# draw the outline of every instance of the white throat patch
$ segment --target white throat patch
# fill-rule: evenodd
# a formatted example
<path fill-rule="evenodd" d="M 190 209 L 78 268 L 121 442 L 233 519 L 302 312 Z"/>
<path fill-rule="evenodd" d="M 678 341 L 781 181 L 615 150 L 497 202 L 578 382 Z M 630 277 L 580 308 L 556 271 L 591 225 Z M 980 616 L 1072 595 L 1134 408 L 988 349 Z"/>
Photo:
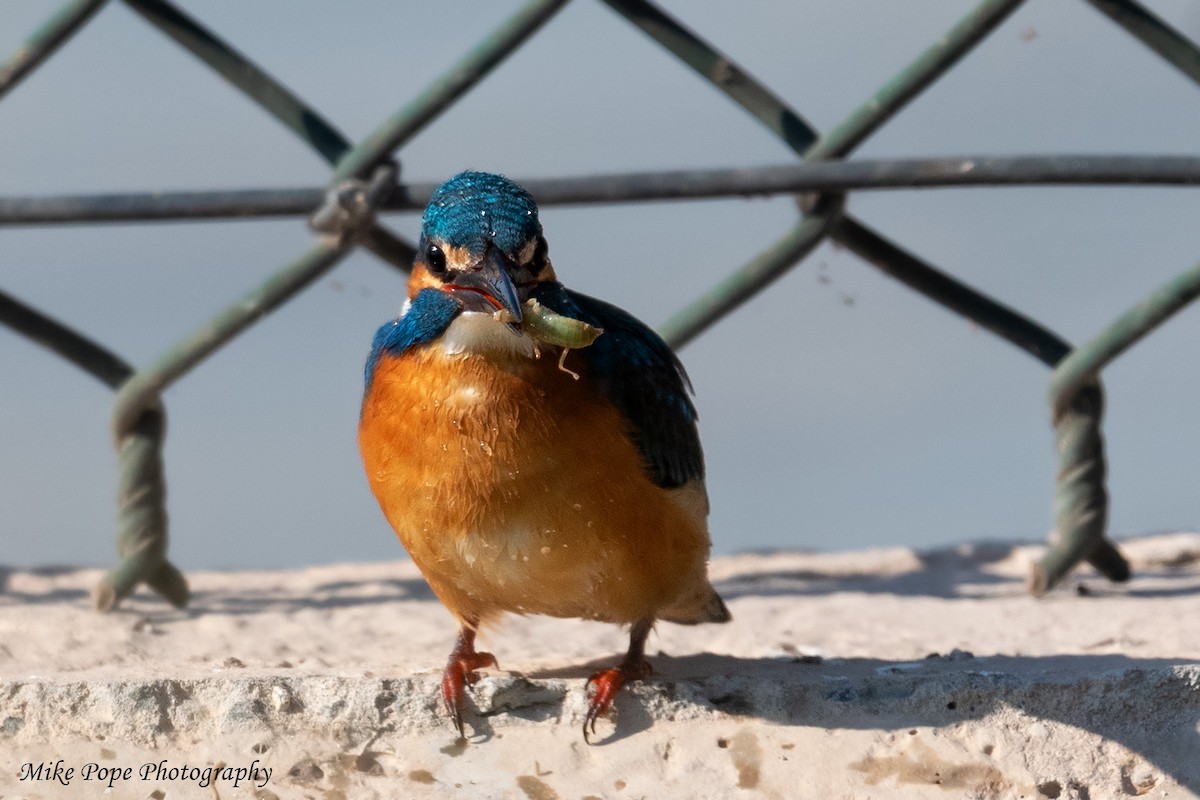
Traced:
<path fill-rule="evenodd" d="M 496 319 L 490 313 L 469 311 L 459 314 L 452 322 L 439 341 L 445 354 L 471 354 L 506 357 L 534 358 L 536 353 L 534 341 L 527 335 Z"/>

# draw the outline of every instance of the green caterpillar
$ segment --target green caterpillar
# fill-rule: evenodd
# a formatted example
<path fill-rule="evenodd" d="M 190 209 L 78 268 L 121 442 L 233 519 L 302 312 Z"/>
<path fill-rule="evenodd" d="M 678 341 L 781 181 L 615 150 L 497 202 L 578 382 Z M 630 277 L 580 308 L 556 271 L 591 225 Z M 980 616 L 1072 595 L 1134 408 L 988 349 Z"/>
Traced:
<path fill-rule="evenodd" d="M 522 330 L 535 338 L 548 344 L 574 349 L 590 346 L 603 333 L 603 329 L 591 325 L 582 321 L 558 314 L 531 298 L 525 302 L 523 316 L 520 326 Z"/>
<path fill-rule="evenodd" d="M 570 350 L 590 346 L 603 333 L 603 329 L 591 325 L 585 322 L 561 315 L 545 307 L 535 299 L 531 298 L 524 303 L 522 319 L 520 325 L 521 330 L 536 340 L 544 343 L 562 348 L 558 364 L 559 369 L 569 374 L 576 380 L 580 378 L 579 374 L 565 367 L 565 358 Z M 497 319 L 504 322 L 515 322 L 512 315 L 502 309 L 494 313 Z"/>

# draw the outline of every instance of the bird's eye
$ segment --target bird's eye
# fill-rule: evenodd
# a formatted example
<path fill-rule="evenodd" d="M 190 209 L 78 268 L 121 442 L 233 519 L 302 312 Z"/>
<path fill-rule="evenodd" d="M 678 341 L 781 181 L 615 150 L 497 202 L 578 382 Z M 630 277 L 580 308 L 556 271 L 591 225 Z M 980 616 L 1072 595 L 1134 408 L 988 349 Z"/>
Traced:
<path fill-rule="evenodd" d="M 446 268 L 446 255 L 438 246 L 430 244 L 427 249 L 425 255 L 426 264 L 431 273 L 438 274 L 444 273 Z"/>
<path fill-rule="evenodd" d="M 544 237 L 539 237 L 530 265 L 532 274 L 536 276 L 545 266 L 547 262 L 548 250 L 548 243 Z"/>

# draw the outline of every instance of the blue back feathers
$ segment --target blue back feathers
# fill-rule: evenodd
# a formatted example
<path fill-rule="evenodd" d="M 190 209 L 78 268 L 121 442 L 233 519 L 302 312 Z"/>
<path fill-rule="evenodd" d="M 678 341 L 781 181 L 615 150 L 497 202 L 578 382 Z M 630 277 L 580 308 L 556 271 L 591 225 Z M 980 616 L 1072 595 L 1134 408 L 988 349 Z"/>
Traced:
<path fill-rule="evenodd" d="M 423 233 L 427 238 L 466 248 L 476 255 L 482 255 L 487 241 L 491 242 L 512 258 L 526 243 L 543 234 L 536 203 L 523 188 L 504 177 L 490 173 L 465 171 L 449 179 L 435 191 L 423 215 Z"/>
<path fill-rule="evenodd" d="M 557 282 L 543 282 L 534 289 L 532 296 L 555 312 L 603 328 L 604 332 L 591 346 L 576 351 L 588 364 L 589 374 L 627 421 L 631 438 L 645 462 L 648 476 L 658 486 L 676 489 L 691 480 L 704 478 L 704 461 L 696 425 L 698 415 L 689 395 L 690 385 L 683 367 L 670 347 L 652 330 L 628 313 L 607 303 L 567 289 Z"/>
<path fill-rule="evenodd" d="M 383 353 L 399 355 L 411 347 L 432 342 L 438 339 L 462 309 L 461 305 L 442 291 L 426 287 L 419 292 L 406 313 L 398 319 L 387 322 L 377 330 L 365 368 L 365 385 L 369 391 L 375 369 Z"/>

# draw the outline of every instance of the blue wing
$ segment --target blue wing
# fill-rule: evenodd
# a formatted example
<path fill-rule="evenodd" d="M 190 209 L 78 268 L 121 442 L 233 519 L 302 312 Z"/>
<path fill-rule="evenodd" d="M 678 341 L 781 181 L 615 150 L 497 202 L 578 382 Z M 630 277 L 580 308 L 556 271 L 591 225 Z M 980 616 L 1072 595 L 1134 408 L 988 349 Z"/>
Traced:
<path fill-rule="evenodd" d="M 545 282 L 536 287 L 532 295 L 542 304 L 559 314 L 580 320 L 604 329 L 604 333 L 590 346 L 577 351 L 588 364 L 590 374 L 629 423 L 631 438 L 645 461 L 648 476 L 656 484 L 665 488 L 675 488 L 704 477 L 703 455 L 696 426 L 697 412 L 689 395 L 691 387 L 683 366 L 668 345 L 651 329 L 628 313 L 610 304 L 570 290 L 555 282 Z"/>

